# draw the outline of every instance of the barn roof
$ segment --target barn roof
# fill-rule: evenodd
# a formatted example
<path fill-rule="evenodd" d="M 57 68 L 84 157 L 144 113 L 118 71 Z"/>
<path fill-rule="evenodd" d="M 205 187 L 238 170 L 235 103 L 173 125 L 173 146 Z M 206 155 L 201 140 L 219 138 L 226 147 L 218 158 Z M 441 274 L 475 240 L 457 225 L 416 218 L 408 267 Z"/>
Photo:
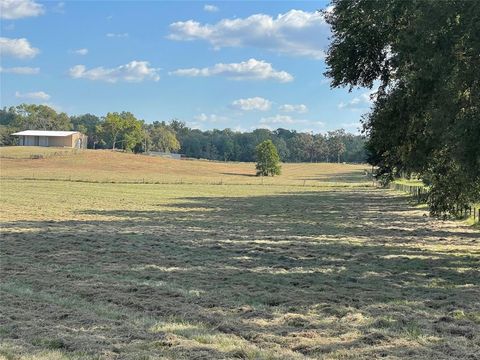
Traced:
<path fill-rule="evenodd" d="M 70 136 L 70 135 L 78 133 L 77 131 L 54 131 L 34 130 L 24 130 L 26 131 L 22 131 L 15 133 L 11 134 L 13 135 L 26 136 L 40 136 L 59 137 L 63 137 Z"/>

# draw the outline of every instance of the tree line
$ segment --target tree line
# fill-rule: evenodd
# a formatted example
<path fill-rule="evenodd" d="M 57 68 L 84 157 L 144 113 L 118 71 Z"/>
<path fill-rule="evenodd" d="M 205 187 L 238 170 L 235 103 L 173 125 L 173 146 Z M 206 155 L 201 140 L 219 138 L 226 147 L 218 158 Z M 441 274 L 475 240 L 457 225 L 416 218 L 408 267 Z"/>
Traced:
<path fill-rule="evenodd" d="M 240 132 L 229 129 L 204 131 L 188 127 L 185 122 L 175 119 L 167 123 L 156 121 L 150 124 L 138 119 L 130 112 L 113 112 L 101 117 L 90 114 L 69 116 L 65 113 L 59 113 L 46 105 L 22 104 L 18 106 L 0 109 L 0 146 L 14 145 L 18 139 L 10 134 L 23 130 L 73 130 L 82 132 L 88 136 L 88 149 L 117 149 L 139 153 L 155 151 L 166 152 L 178 152 L 192 158 L 202 158 L 211 160 L 251 162 L 256 160 L 256 146 L 268 139 L 274 144 L 282 161 L 287 162 L 345 162 L 360 163 L 366 161 L 365 140 L 364 136 L 351 134 L 342 129 L 316 134 L 284 129 L 280 128 L 272 131 L 267 129 L 257 129 L 250 132 Z"/>

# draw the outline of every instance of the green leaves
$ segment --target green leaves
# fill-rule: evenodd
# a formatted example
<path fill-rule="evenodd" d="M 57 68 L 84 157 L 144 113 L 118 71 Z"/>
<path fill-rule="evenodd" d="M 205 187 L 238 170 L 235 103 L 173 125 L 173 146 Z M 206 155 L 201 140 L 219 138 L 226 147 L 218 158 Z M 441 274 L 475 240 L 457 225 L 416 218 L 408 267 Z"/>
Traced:
<path fill-rule="evenodd" d="M 269 176 L 280 175 L 281 169 L 279 164 L 280 160 L 277 150 L 275 146 L 271 140 L 265 140 L 256 146 L 256 151 L 257 161 L 256 166 L 257 172 L 257 176 Z"/>
<path fill-rule="evenodd" d="M 142 122 L 136 119 L 134 115 L 128 112 L 119 113 L 115 112 L 106 114 L 104 123 L 102 125 L 102 129 L 104 133 L 111 140 L 112 149 L 119 148 L 126 150 L 131 151 L 144 139 L 144 135 L 142 127 Z"/>
<path fill-rule="evenodd" d="M 332 86 L 363 86 L 372 87 L 376 82 L 380 84 L 373 110 L 364 118 L 364 130 L 368 136 L 369 161 L 378 167 L 378 175 L 387 180 L 403 174 L 415 173 L 431 183 L 432 194 L 430 201 L 432 213 L 440 215 L 479 199 L 480 167 L 480 2 L 470 1 L 333 0 L 334 10 L 326 14 L 326 20 L 332 26 L 333 36 L 326 61 L 328 66 L 326 75 L 332 78 Z"/>

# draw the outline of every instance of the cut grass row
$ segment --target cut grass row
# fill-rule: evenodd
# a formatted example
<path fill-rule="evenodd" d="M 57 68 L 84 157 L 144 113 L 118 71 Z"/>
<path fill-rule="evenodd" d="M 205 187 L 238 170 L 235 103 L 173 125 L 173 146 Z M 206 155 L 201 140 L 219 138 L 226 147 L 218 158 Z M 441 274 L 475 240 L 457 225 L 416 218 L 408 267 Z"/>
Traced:
<path fill-rule="evenodd" d="M 336 188 L 277 186 L 185 184 L 103 184 L 55 181 L 1 181 L 1 216 L 2 226 L 0 305 L 3 314 L 0 319 L 1 355 L 13 359 L 297 359 L 315 358 L 370 359 L 375 357 L 436 359 L 473 358 L 480 350 L 479 264 L 480 252 L 477 233 L 452 222 L 441 222 L 423 217 L 424 211 L 412 207 L 406 198 L 397 193 L 368 187 Z"/>

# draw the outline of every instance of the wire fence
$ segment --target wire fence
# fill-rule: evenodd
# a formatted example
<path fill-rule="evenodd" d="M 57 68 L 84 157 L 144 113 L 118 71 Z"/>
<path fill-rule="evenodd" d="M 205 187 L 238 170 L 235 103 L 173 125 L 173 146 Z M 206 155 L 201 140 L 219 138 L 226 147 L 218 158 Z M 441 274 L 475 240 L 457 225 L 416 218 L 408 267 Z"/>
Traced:
<path fill-rule="evenodd" d="M 422 203 L 426 202 L 428 195 L 428 188 L 424 186 L 420 185 L 413 185 L 391 182 L 390 185 L 390 189 L 401 191 L 408 193 L 416 199 L 418 203 Z M 455 209 L 456 215 L 463 218 L 467 218 L 472 217 L 475 222 L 480 222 L 480 205 L 469 205 L 465 207 L 458 207 Z"/>

